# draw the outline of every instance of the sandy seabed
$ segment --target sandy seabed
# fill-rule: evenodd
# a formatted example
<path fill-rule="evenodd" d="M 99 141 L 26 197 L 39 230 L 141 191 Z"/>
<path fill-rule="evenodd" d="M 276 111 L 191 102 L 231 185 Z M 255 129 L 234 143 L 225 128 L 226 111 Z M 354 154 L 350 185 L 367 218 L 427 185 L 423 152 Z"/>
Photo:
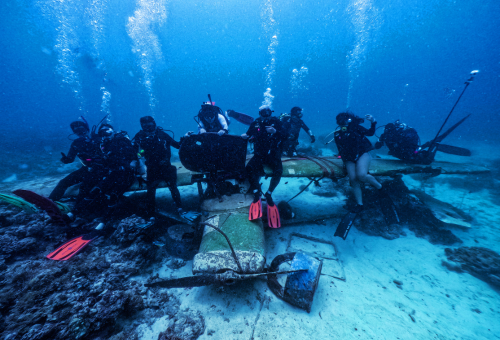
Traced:
<path fill-rule="evenodd" d="M 270 291 L 264 280 L 255 280 L 228 287 L 171 288 L 181 301 L 181 310 L 198 311 L 204 316 L 206 330 L 198 339 L 495 339 L 500 338 L 500 298 L 498 290 L 470 274 L 450 271 L 442 263 L 446 258 L 444 245 L 434 245 L 406 230 L 407 236 L 392 240 L 366 235 L 353 227 L 345 241 L 333 235 L 344 210 L 339 210 L 344 197 L 324 197 L 315 195 L 313 186 L 291 202 L 297 215 L 312 214 L 338 213 L 338 217 L 319 223 L 285 226 L 278 230 L 266 229 L 266 251 L 268 264 L 276 255 L 286 253 L 287 243 L 293 232 L 311 236 L 333 243 L 345 275 L 345 282 L 322 273 L 310 313 L 294 307 L 279 299 Z M 451 246 L 480 246 L 500 252 L 500 207 L 495 201 L 492 191 L 499 190 L 498 180 L 493 177 L 493 187 L 484 182 L 485 187 L 455 186 L 455 182 L 482 181 L 470 176 L 440 176 L 426 180 L 405 175 L 403 179 L 409 189 L 417 188 L 472 215 L 474 220 L 470 229 L 454 228 L 450 230 L 464 242 Z M 274 194 L 275 201 L 286 200 L 294 196 L 309 181 L 305 179 L 282 180 Z M 161 317 L 151 325 L 142 324 L 138 329 L 142 339 L 157 339 L 159 333 L 169 326 L 168 317 Z M 191 275 L 191 260 L 185 266 L 175 271 L 164 267 L 158 270 L 161 277 L 179 277 Z M 322 181 L 322 187 L 339 189 L 331 181 Z M 483 165 L 488 161 L 479 154 L 473 161 Z M 183 194 L 193 193 L 193 188 L 185 188 Z"/>

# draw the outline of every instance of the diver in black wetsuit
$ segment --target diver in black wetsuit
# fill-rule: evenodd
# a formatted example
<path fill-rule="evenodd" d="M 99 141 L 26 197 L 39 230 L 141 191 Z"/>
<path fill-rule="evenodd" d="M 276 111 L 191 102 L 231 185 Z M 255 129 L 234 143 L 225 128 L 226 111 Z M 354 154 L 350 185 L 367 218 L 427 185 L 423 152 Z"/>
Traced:
<path fill-rule="evenodd" d="M 112 126 L 108 124 L 102 124 L 98 130 L 98 135 L 101 139 L 100 148 L 105 167 L 105 171 L 100 179 L 92 188 L 84 199 L 80 203 L 75 205 L 74 214 L 92 209 L 96 212 L 97 208 L 108 208 L 107 214 L 110 214 L 112 210 L 117 204 L 123 193 L 132 185 L 135 178 L 133 169 L 130 164 L 137 159 L 135 150 L 126 132 L 115 132 Z"/>
<path fill-rule="evenodd" d="M 315 143 L 315 137 L 313 133 L 307 126 L 301 118 L 303 116 L 301 107 L 293 107 L 290 114 L 284 114 L 280 116 L 280 118 L 289 134 L 288 139 L 284 142 L 283 149 L 283 154 L 289 157 L 297 156 L 296 148 L 299 144 L 298 139 L 301 128 L 302 129 L 307 132 L 311 139 L 311 143 Z"/>
<path fill-rule="evenodd" d="M 250 138 L 250 141 L 254 143 L 254 155 L 245 168 L 251 185 L 250 190 L 252 190 L 254 195 L 254 203 L 260 199 L 261 193 L 259 186 L 259 177 L 264 174 L 263 166 L 267 165 L 272 169 L 273 173 L 269 188 L 265 195 L 267 202 L 273 204 L 271 196 L 280 181 L 283 170 L 281 158 L 283 141 L 287 138 L 287 133 L 281 121 L 276 117 L 272 117 L 272 110 L 266 107 L 259 111 L 259 117 L 250 126 L 247 132 L 241 136 L 245 139 Z"/>
<path fill-rule="evenodd" d="M 427 150 L 422 150 L 420 143 L 420 139 L 416 130 L 397 120 L 393 123 L 390 123 L 386 125 L 383 133 L 375 144 L 375 149 L 379 149 L 385 143 L 389 149 L 389 154 L 399 159 L 413 163 L 426 165 L 431 164 L 435 156 Z"/>
<path fill-rule="evenodd" d="M 79 137 L 73 141 L 67 156 L 61 152 L 62 157 L 61 160 L 64 164 L 72 163 L 77 156 L 79 158 L 83 166 L 77 170 L 71 173 L 61 180 L 53 190 L 49 196 L 52 201 L 57 201 L 61 199 L 68 188 L 79 183 L 87 181 L 91 181 L 95 174 L 97 174 L 99 169 L 103 166 L 99 148 L 99 143 L 96 139 L 91 137 L 90 133 L 90 129 L 87 123 L 83 121 L 75 121 L 70 124 L 73 133 Z M 81 188 L 77 200 L 81 199 L 84 195 Z"/>
<path fill-rule="evenodd" d="M 340 129 L 334 132 L 334 139 L 341 157 L 346 167 L 350 182 L 353 189 L 357 205 L 352 212 L 359 212 L 363 209 L 362 194 L 360 183 L 367 183 L 378 189 L 382 189 L 382 185 L 372 176 L 368 173 L 371 160 L 371 156 L 368 152 L 373 150 L 373 146 L 366 136 L 373 136 L 375 132 L 376 121 L 372 115 L 367 115 L 364 117 L 372 123 L 370 129 L 366 129 L 360 125 L 364 120 L 349 112 L 338 113 L 336 119 Z"/>
<path fill-rule="evenodd" d="M 177 187 L 177 168 L 170 163 L 171 155 L 171 147 L 178 149 L 180 148 L 180 143 L 176 141 L 160 127 L 157 127 L 154 119 L 150 115 L 140 118 L 142 130 L 138 132 L 133 139 L 133 143 L 141 157 L 140 160 L 145 159 L 145 164 L 147 167 L 147 196 L 146 194 L 147 206 L 146 213 L 149 218 L 155 216 L 155 200 L 156 190 L 160 182 L 164 180 L 170 190 L 174 202 L 180 215 L 183 215 L 180 193 Z"/>

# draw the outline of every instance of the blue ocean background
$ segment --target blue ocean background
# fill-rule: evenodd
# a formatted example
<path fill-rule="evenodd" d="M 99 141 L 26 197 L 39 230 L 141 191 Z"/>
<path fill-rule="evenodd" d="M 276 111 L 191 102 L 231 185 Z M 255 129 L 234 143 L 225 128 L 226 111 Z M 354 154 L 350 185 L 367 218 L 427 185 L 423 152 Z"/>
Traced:
<path fill-rule="evenodd" d="M 304 120 L 317 135 L 326 134 L 335 128 L 335 115 L 348 108 L 358 115 L 373 114 L 381 124 L 400 118 L 418 130 L 424 142 L 434 136 L 460 94 L 471 70 L 477 69 L 481 71 L 458 104 L 450 123 L 470 113 L 471 117 L 451 138 L 463 140 L 462 146 L 477 142 L 496 144 L 499 140 L 497 120 L 500 108 L 500 35 L 499 31 L 500 5 L 499 1 L 381 1 L 361 0 L 339 1 L 228 1 L 102 0 L 80 1 L 8 0 L 0 3 L 0 64 L 1 136 L 4 149 L 17 154 L 68 146 L 69 123 L 82 115 L 93 125 L 109 112 L 112 124 L 133 136 L 139 129 L 139 117 L 153 114 L 159 125 L 176 132 L 176 139 L 187 131 L 197 129 L 193 119 L 208 93 L 223 110 L 232 109 L 255 116 L 263 103 L 265 90 L 270 88 L 272 106 L 276 113 L 287 112 L 296 105 L 304 108 Z M 243 133 L 246 126 L 233 122 L 230 133 Z"/>

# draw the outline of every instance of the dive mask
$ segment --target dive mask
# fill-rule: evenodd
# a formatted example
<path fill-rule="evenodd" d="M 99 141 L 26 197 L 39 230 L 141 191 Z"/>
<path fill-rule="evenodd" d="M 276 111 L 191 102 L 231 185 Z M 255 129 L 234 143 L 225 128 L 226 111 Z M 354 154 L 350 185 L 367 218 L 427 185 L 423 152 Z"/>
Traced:
<path fill-rule="evenodd" d="M 151 133 L 155 131 L 156 127 L 156 123 L 154 121 L 152 122 L 146 122 L 142 124 L 141 125 L 143 131 L 147 133 Z"/>

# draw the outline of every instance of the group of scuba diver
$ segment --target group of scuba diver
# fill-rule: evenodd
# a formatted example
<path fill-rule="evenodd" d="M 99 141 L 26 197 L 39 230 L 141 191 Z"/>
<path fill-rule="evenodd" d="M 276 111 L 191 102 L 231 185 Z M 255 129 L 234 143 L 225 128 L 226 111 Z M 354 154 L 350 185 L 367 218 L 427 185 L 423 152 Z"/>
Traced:
<path fill-rule="evenodd" d="M 182 140 L 196 133 L 189 131 L 178 142 L 162 128 L 157 126 L 153 116 L 140 117 L 141 130 L 131 140 L 125 131 L 116 131 L 109 123 L 103 123 L 106 117 L 98 125 L 91 128 L 83 117 L 71 123 L 70 127 L 77 138 L 73 140 L 67 155 L 62 153 L 61 161 L 65 164 L 73 163 L 77 157 L 83 166 L 63 178 L 48 196 L 53 201 L 59 201 L 69 187 L 79 184 L 79 191 L 73 209 L 68 215 L 72 219 L 89 214 L 107 217 L 111 216 L 121 197 L 137 179 L 141 187 L 146 182 L 146 193 L 144 217 L 154 220 L 156 215 L 156 190 L 162 180 L 166 183 L 178 212 L 183 219 L 192 221 L 200 215 L 195 212 L 183 210 L 180 192 L 177 187 L 177 168 L 171 164 L 171 147 L 180 149 Z M 293 156 L 297 155 L 298 136 L 301 128 L 309 134 L 312 142 L 316 141 L 314 135 L 302 120 L 302 108 L 293 107 L 290 114 L 283 114 L 281 118 L 271 116 L 273 111 L 268 108 L 260 109 L 258 119 L 230 110 L 224 112 L 212 102 L 210 97 L 210 102 L 204 102 L 195 119 L 198 125 L 198 134 L 213 133 L 221 137 L 228 134 L 231 117 L 250 126 L 247 132 L 240 137 L 254 143 L 254 155 L 246 167 L 246 176 L 249 180 L 256 201 L 260 201 L 260 192 L 259 179 L 263 172 L 263 166 L 268 164 L 273 170 L 273 175 L 269 189 L 265 194 L 269 206 L 275 208 L 277 215 L 277 208 L 272 201 L 271 194 L 280 181 L 282 170 L 281 158 L 282 154 Z"/>
<path fill-rule="evenodd" d="M 122 196 L 137 178 L 141 187 L 145 181 L 147 190 L 144 217 L 154 221 L 156 214 L 156 190 L 162 181 L 166 182 L 180 217 L 192 222 L 200 213 L 184 210 L 177 184 L 177 168 L 171 164 L 171 146 L 180 150 L 183 140 L 196 133 L 190 130 L 178 142 L 157 124 L 152 116 L 140 117 L 141 129 L 131 141 L 126 132 L 116 131 L 110 124 L 102 122 L 92 128 L 83 117 L 69 125 L 78 138 L 73 141 L 67 155 L 62 153 L 61 161 L 66 164 L 72 163 L 77 156 L 84 165 L 61 180 L 49 196 L 52 201 L 59 201 L 70 186 L 80 184 L 79 191 L 74 207 L 68 216 L 72 219 L 79 215 L 96 214 L 110 217 Z M 209 94 L 209 102 L 204 102 L 195 119 L 198 125 L 198 135 L 208 133 L 216 134 L 220 138 L 228 135 L 231 118 L 249 126 L 248 130 L 240 137 L 253 144 L 253 156 L 246 165 L 244 177 L 248 179 L 253 200 L 249 213 L 250 221 L 262 217 L 262 206 L 261 197 L 264 196 L 267 203 L 268 223 L 271 228 L 281 227 L 278 209 L 271 196 L 279 183 L 283 172 L 282 156 L 297 157 L 298 136 L 302 128 L 309 135 L 311 143 L 315 143 L 315 136 L 302 119 L 302 107 L 293 107 L 289 113 L 274 117 L 270 107 L 262 107 L 256 119 L 233 110 L 222 111 L 211 99 Z M 335 141 L 338 151 L 338 157 L 342 159 L 352 188 L 356 204 L 349 212 L 356 214 L 363 210 L 361 183 L 367 183 L 380 191 L 382 197 L 386 197 L 384 187 L 368 172 L 372 158 L 369 152 L 387 145 L 389 154 L 406 162 L 417 164 L 431 164 L 438 150 L 451 153 L 466 155 L 468 150 L 444 145 L 439 143 L 469 116 L 464 118 L 443 134 L 438 134 L 432 141 L 421 145 L 416 130 L 399 121 L 385 125 L 384 131 L 374 146 L 367 137 L 374 136 L 377 122 L 371 114 L 364 117 L 372 124 L 369 129 L 362 126 L 364 120 L 347 110 L 336 116 L 337 128 L 333 133 L 334 137 L 329 143 Z M 267 192 L 262 192 L 259 180 L 264 174 L 264 165 L 273 171 Z"/>

